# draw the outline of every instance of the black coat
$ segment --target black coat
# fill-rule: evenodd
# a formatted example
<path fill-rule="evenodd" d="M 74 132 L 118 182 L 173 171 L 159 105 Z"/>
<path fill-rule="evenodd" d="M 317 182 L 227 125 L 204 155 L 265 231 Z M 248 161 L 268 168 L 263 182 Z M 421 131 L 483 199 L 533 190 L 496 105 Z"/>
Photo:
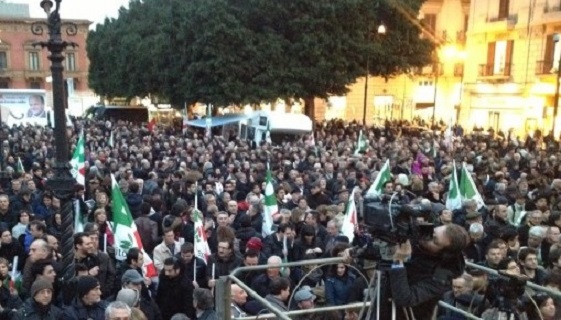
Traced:
<path fill-rule="evenodd" d="M 416 319 L 432 319 L 433 310 L 444 293 L 450 289 L 453 279 L 461 275 L 464 270 L 465 263 L 461 255 L 445 260 L 440 257 L 431 256 L 419 253 L 414 253 L 405 268 L 391 269 L 388 273 L 389 286 L 386 287 L 386 293 L 389 289 L 389 294 L 384 298 L 392 297 L 399 312 L 403 311 L 403 307 L 411 307 Z M 381 307 L 381 314 L 387 316 L 391 315 L 391 304 L 384 303 L 384 307 Z M 404 314 L 398 314 L 396 318 L 400 319 L 405 318 Z"/>
<path fill-rule="evenodd" d="M 24 303 L 22 307 L 15 313 L 11 319 L 12 320 L 57 320 L 61 318 L 62 312 L 57 306 L 51 305 L 49 309 L 42 312 L 36 308 L 36 302 L 32 298 L 28 298 Z"/>
<path fill-rule="evenodd" d="M 73 303 L 69 306 L 65 308 L 60 319 L 63 320 L 105 320 L 105 308 L 107 307 L 107 303 L 103 300 L 96 304 L 91 306 L 85 306 L 80 299 L 75 299 Z"/>
<path fill-rule="evenodd" d="M 170 319 L 175 313 L 184 313 L 193 320 L 195 317 L 195 310 L 193 306 L 193 295 L 194 287 L 191 281 L 185 281 L 183 275 L 180 275 L 174 278 L 170 278 L 161 273 L 159 279 L 156 302 L 161 310 L 163 319 Z"/>

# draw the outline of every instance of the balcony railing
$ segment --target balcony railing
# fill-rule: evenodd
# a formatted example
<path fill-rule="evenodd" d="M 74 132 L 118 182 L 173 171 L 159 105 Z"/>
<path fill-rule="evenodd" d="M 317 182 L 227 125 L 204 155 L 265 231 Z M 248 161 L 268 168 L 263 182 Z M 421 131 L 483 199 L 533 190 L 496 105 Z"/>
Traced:
<path fill-rule="evenodd" d="M 553 70 L 553 60 L 541 60 L 536 62 L 536 75 L 542 75 L 551 74 Z"/>
<path fill-rule="evenodd" d="M 518 14 L 510 14 L 510 15 L 503 17 L 495 16 L 497 17 L 488 17 L 487 20 L 488 23 L 503 21 L 508 21 L 506 22 L 515 24 L 516 23 L 518 18 Z"/>
<path fill-rule="evenodd" d="M 550 5 L 546 5 L 545 7 L 544 5 L 544 13 L 558 12 L 561 11 L 561 5 L 554 5 L 548 6 Z"/>
<path fill-rule="evenodd" d="M 494 64 L 483 64 L 479 65 L 479 73 L 478 73 L 480 77 L 507 77 L 511 75 L 511 72 L 512 64 L 505 64 L 504 67 L 500 68 L 496 68 Z"/>
<path fill-rule="evenodd" d="M 455 78 L 456 77 L 462 77 L 464 72 L 464 64 L 462 63 L 456 63 L 454 66 L 454 70 L 453 70 Z"/>
<path fill-rule="evenodd" d="M 435 63 L 435 64 L 428 65 L 424 67 L 417 67 L 413 69 L 413 74 L 417 75 L 432 76 L 436 75 L 437 71 L 439 75 L 443 75 L 444 71 L 443 64 L 439 64 Z"/>

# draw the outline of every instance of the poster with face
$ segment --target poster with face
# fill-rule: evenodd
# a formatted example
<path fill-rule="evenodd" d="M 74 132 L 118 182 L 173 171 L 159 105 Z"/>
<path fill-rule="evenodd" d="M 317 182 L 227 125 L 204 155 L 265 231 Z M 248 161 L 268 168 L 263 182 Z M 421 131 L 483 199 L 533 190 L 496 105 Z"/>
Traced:
<path fill-rule="evenodd" d="M 9 126 L 30 124 L 35 125 L 47 125 L 47 112 L 45 108 L 45 102 L 46 96 L 45 92 L 24 91 L 20 92 L 14 90 L 10 92 L 0 92 L 0 109 L 3 122 Z"/>
<path fill-rule="evenodd" d="M 37 125 L 41 126 L 54 125 L 54 113 L 46 107 L 46 92 L 43 90 L 0 89 L 0 111 L 1 121 L 10 127 L 14 125 Z M 72 124 L 67 115 L 67 126 Z"/>

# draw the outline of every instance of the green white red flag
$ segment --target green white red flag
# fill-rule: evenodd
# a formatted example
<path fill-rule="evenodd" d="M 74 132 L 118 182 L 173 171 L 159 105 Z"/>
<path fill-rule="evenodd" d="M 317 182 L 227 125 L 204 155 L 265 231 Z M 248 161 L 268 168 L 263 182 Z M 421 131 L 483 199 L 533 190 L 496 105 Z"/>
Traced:
<path fill-rule="evenodd" d="M 355 198 L 355 189 L 353 189 L 350 196 L 348 201 L 347 208 L 344 218 L 341 230 L 342 234 L 348 238 L 350 243 L 353 241 L 355 232 L 357 228 L 358 224 L 357 210 L 354 198 Z"/>
<path fill-rule="evenodd" d="M 373 197 L 377 197 L 383 194 L 383 190 L 384 184 L 392 179 L 389 164 L 389 159 L 388 159 L 381 169 L 372 185 L 370 187 L 366 195 L 367 198 Z"/>
<path fill-rule="evenodd" d="M 207 263 L 208 258 L 211 254 L 207 239 L 206 233 L 204 229 L 204 221 L 202 212 L 198 210 L 198 187 L 195 196 L 195 206 L 193 212 L 194 230 L 195 228 L 194 241 L 194 246 L 195 256 L 202 259 Z"/>
<path fill-rule="evenodd" d="M 21 174 L 25 173 L 25 169 L 22 162 L 20 157 L 18 157 L 17 168 L 17 170 L 16 171 Z"/>
<path fill-rule="evenodd" d="M 263 221 L 262 235 L 265 237 L 273 233 L 272 226 L 273 228 L 273 216 L 278 213 L 278 207 L 272 182 L 272 176 L 268 163 L 267 165 L 266 181 L 265 192 L 265 203 L 263 213 L 264 214 Z"/>
<path fill-rule="evenodd" d="M 460 193 L 459 185 L 457 177 L 457 172 L 455 164 L 455 161 L 453 161 L 453 169 L 452 176 L 450 180 L 449 189 L 446 201 L 446 208 L 449 210 L 454 210 L 462 208 L 462 201 Z"/>
<path fill-rule="evenodd" d="M 72 157 L 70 163 L 72 168 L 71 169 L 72 176 L 76 179 L 77 183 L 85 187 L 85 144 L 84 137 L 83 133 L 81 133 Z"/>
<path fill-rule="evenodd" d="M 144 259 L 143 272 L 145 277 L 156 277 L 158 275 L 152 260 L 143 248 L 142 242 L 135 223 L 125 200 L 118 185 L 114 175 L 111 175 L 112 185 L 111 197 L 112 199 L 111 206 L 113 214 L 113 230 L 115 242 L 115 256 L 117 260 L 125 261 L 128 251 L 132 248 L 139 248 L 143 255 Z"/>

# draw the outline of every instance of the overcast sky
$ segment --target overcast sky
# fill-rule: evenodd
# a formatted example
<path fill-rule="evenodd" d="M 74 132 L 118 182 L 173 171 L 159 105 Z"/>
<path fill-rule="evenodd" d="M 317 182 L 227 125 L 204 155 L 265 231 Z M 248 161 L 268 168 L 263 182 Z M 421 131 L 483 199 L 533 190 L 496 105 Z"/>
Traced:
<path fill-rule="evenodd" d="M 62 0 L 61 5 L 61 15 L 63 19 L 86 19 L 94 22 L 93 26 L 98 23 L 102 23 L 105 19 L 105 17 L 117 17 L 118 13 L 118 9 L 122 6 L 128 7 L 129 0 Z M 32 17 L 42 17 L 46 16 L 40 5 L 41 0 L 9 0 L 6 2 L 27 3 L 30 7 L 30 12 Z"/>

